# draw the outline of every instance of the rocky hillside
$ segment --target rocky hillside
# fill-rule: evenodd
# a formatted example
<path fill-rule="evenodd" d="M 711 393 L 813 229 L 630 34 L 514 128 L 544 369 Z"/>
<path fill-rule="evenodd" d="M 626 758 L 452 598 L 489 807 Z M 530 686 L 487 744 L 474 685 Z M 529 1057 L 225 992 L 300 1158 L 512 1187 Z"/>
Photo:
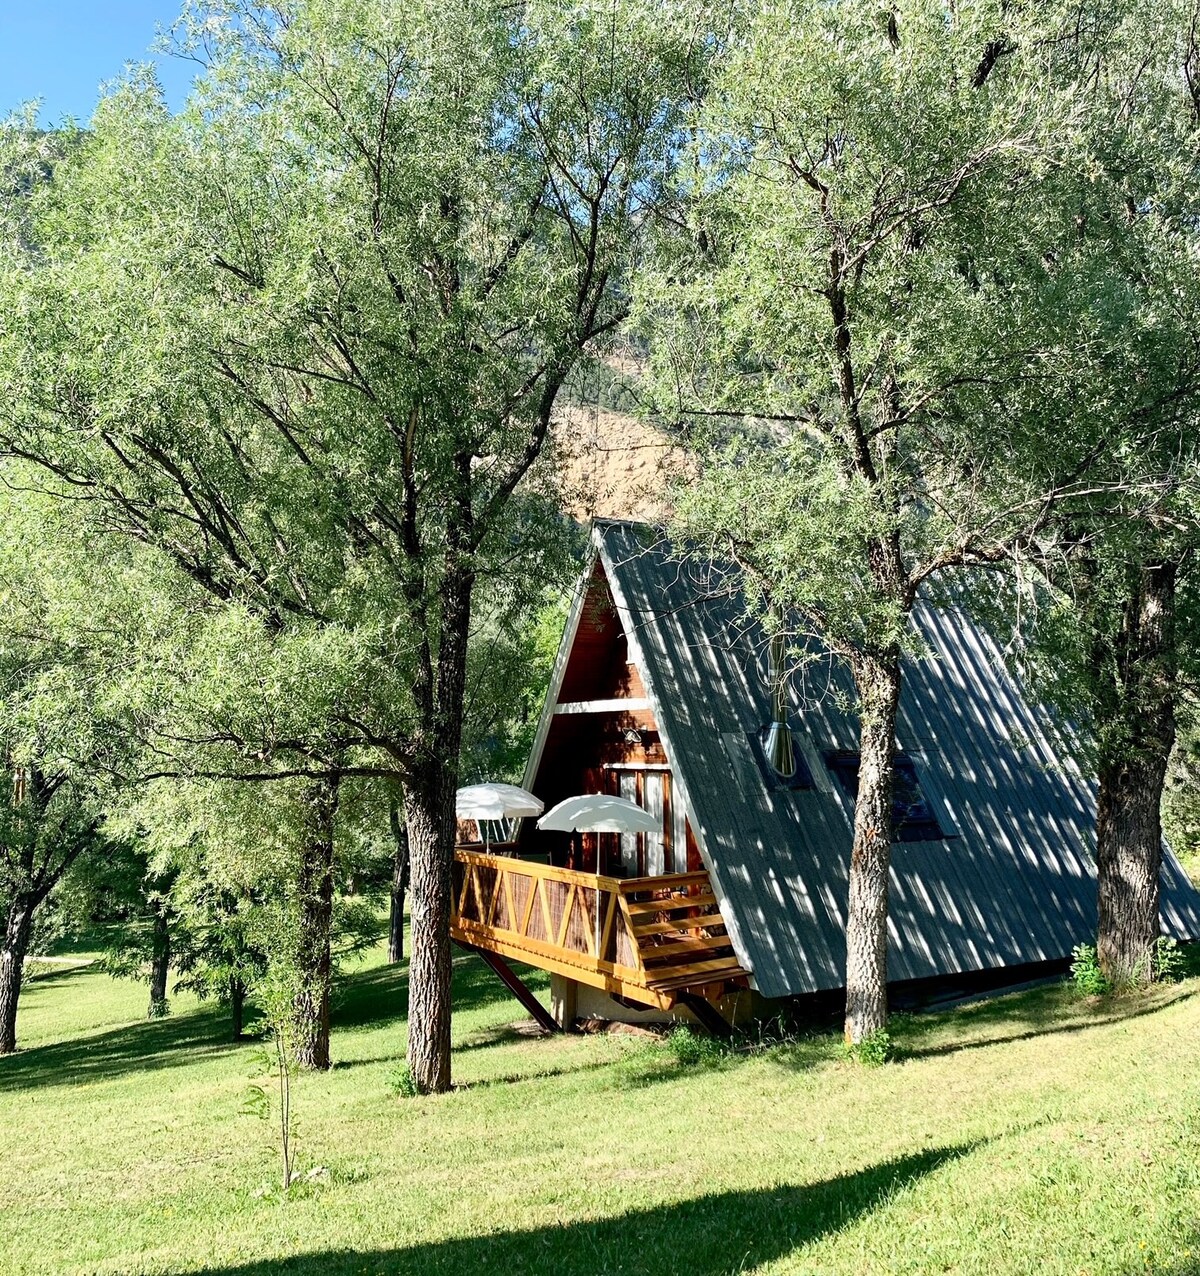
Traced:
<path fill-rule="evenodd" d="M 581 521 L 602 517 L 655 521 L 663 519 L 668 509 L 668 491 L 673 482 L 689 472 L 690 463 L 685 453 L 670 437 L 632 414 L 636 410 L 638 365 L 631 357 L 615 356 L 592 368 L 582 382 L 574 387 L 569 400 L 564 397 L 554 429 L 551 458 L 558 471 L 565 511 Z"/>

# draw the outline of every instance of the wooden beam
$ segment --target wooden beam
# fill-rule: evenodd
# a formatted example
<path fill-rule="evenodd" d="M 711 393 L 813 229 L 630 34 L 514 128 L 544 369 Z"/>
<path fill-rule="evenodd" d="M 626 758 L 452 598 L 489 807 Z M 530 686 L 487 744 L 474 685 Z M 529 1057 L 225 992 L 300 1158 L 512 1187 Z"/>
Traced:
<path fill-rule="evenodd" d="M 712 1002 L 696 994 L 685 991 L 679 994 L 678 1002 L 690 1010 L 700 1023 L 711 1035 L 721 1040 L 730 1040 L 733 1035 L 733 1028 Z"/>
<path fill-rule="evenodd" d="M 659 983 L 667 984 L 677 979 L 686 979 L 697 985 L 712 981 L 716 974 L 733 976 L 744 974 L 734 956 L 702 960 L 686 960 L 680 964 L 649 969 L 644 972 L 647 984 L 652 987 Z"/>
<path fill-rule="evenodd" d="M 519 933 L 523 936 L 527 936 L 529 924 L 531 919 L 535 896 L 539 891 L 539 880 L 530 878 L 529 883 L 529 891 L 526 901 Z"/>
<path fill-rule="evenodd" d="M 633 927 L 633 933 L 638 938 L 657 936 L 682 937 L 686 935 L 691 937 L 697 929 L 722 927 L 726 924 L 720 913 L 704 915 L 700 917 L 688 917 L 678 918 L 664 922 L 637 920 Z M 726 942 L 730 942 L 727 936 L 723 936 Z"/>
<path fill-rule="evenodd" d="M 497 873 L 495 879 L 491 900 L 486 914 L 485 921 L 488 926 L 494 925 L 495 915 L 505 877 L 502 873 Z"/>
<path fill-rule="evenodd" d="M 556 938 L 556 946 L 560 948 L 564 947 L 570 919 L 571 911 L 576 898 L 577 888 L 576 884 L 571 884 L 568 889 L 567 897 L 558 934 Z"/>
<path fill-rule="evenodd" d="M 639 950 L 643 963 L 666 957 L 673 957 L 690 953 L 703 954 L 710 950 L 725 948 L 732 948 L 732 940 L 727 936 L 698 936 L 678 934 L 673 936 L 659 937 L 659 942 L 647 944 L 639 944 Z"/>
<path fill-rule="evenodd" d="M 649 877 L 615 879 L 624 894 L 650 890 L 675 890 L 696 887 L 710 888 L 711 882 L 707 869 L 690 872 L 665 874 Z"/>
<path fill-rule="evenodd" d="M 626 698 L 600 699 L 556 704 L 553 711 L 555 716 L 568 715 L 635 712 L 646 711 L 651 708 L 650 701 L 644 697 L 630 697 Z"/>
<path fill-rule="evenodd" d="M 600 948 L 596 955 L 597 960 L 601 960 L 608 947 L 613 928 L 618 897 L 614 891 L 607 894 L 608 904 L 600 944 Z"/>
<path fill-rule="evenodd" d="M 499 954 L 456 939 L 460 947 L 481 957 L 541 1027 L 548 1033 L 553 1034 L 563 1030 L 532 992 Z"/>
<path fill-rule="evenodd" d="M 478 928 L 456 922 L 451 930 L 455 941 L 473 948 L 478 947 L 565 977 L 652 1007 L 669 1010 L 675 1003 L 675 990 L 651 988 L 645 985 L 643 971 L 607 962 L 597 963 L 587 954 L 575 954 L 531 939 L 510 937 L 502 932 L 483 932 Z M 582 957 L 579 962 L 572 959 L 577 956 Z"/>
<path fill-rule="evenodd" d="M 539 879 L 535 884 L 541 906 L 541 915 L 543 920 L 545 940 L 553 945 L 555 937 L 550 907 L 545 890 L 545 879 Z"/>
<path fill-rule="evenodd" d="M 631 914 L 653 914 L 659 912 L 671 912 L 689 908 L 714 907 L 718 902 L 712 893 L 696 896 L 672 896 L 664 899 L 636 900 L 625 899 L 626 905 Z"/>

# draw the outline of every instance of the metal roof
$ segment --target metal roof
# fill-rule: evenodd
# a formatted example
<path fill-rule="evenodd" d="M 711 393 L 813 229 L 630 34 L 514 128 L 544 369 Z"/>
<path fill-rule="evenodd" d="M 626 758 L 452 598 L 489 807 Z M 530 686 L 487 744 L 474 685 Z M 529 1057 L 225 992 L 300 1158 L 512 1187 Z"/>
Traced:
<path fill-rule="evenodd" d="M 765 637 L 745 616 L 741 596 L 728 588 L 728 576 L 679 559 L 650 530 L 626 523 L 600 523 L 593 536 L 630 644 L 653 705 L 662 738 L 739 957 L 762 994 L 775 998 L 844 986 L 845 918 L 854 803 L 824 766 L 822 750 L 858 748 L 852 684 L 846 671 L 828 657 L 807 663 L 791 692 L 791 723 L 816 785 L 807 791 L 767 787 L 753 751 L 750 735 L 768 721 L 770 705 Z M 1094 941 L 1097 922 L 1093 783 L 1076 764 L 1067 735 L 1006 670 L 997 644 L 960 609 L 918 605 L 913 622 L 930 647 L 928 657 L 905 662 L 897 742 L 915 761 L 923 788 L 949 838 L 893 845 L 890 890 L 888 970 L 890 980 L 907 980 L 1065 958 L 1077 943 Z M 1163 927 L 1177 939 L 1200 937 L 1200 896 L 1169 852 L 1163 868 Z"/>

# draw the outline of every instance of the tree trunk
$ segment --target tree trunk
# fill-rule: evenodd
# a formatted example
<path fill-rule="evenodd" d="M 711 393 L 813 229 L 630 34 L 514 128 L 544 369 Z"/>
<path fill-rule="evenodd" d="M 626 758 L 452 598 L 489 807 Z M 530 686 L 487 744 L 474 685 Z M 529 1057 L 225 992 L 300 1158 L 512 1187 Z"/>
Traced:
<path fill-rule="evenodd" d="M 151 965 L 150 994 L 147 1017 L 152 1019 L 166 1016 L 169 1012 L 167 988 L 171 951 L 170 936 L 165 904 L 161 899 L 156 908 L 153 926 L 153 943 Z"/>
<path fill-rule="evenodd" d="M 425 697 L 427 728 L 422 734 L 427 743 L 407 777 L 404 796 L 411 855 L 411 949 L 409 965 L 409 1030 L 407 1060 L 414 1086 L 421 1093 L 442 1093 L 450 1088 L 452 870 L 456 827 L 455 802 L 461 732 L 473 575 L 464 564 L 467 554 L 461 547 L 470 527 L 461 527 L 452 531 L 447 552 L 447 571 L 441 594 L 441 632 L 433 696 Z M 465 490 L 469 492 L 470 455 L 459 458 Z"/>
<path fill-rule="evenodd" d="M 411 856 L 407 823 L 400 803 L 393 800 L 390 807 L 390 822 L 395 844 L 391 896 L 388 955 L 389 962 L 395 963 L 404 960 L 404 914 L 405 896 L 409 882 Z"/>
<path fill-rule="evenodd" d="M 230 980 L 229 992 L 232 1039 L 235 1043 L 243 1039 L 244 1032 L 244 1013 L 246 990 L 244 982 L 239 978 L 235 976 Z"/>
<path fill-rule="evenodd" d="M 1175 564 L 1141 566 L 1133 577 L 1113 660 L 1106 675 L 1112 682 L 1102 700 L 1110 709 L 1107 720 L 1098 723 L 1100 744 L 1097 837 L 1099 911 L 1097 953 L 1102 972 L 1115 988 L 1152 981 L 1154 949 L 1160 933 L 1161 797 L 1175 732 Z"/>
<path fill-rule="evenodd" d="M 305 827 L 301 846 L 298 888 L 300 915 L 297 959 L 299 988 L 294 1003 L 297 1063 L 304 1067 L 321 1070 L 330 1068 L 330 1002 L 332 967 L 331 946 L 334 850 L 334 827 L 338 798 L 337 776 L 310 781 L 305 791 Z"/>
<path fill-rule="evenodd" d="M 409 1019 L 408 1064 L 416 1088 L 423 1094 L 448 1091 L 451 1079 L 450 1048 L 452 962 L 450 932 L 454 830 L 454 786 L 443 778 L 444 768 L 435 761 L 426 765 L 406 792 L 405 802 L 412 857 L 411 909 L 412 927 L 409 972 Z"/>
<path fill-rule="evenodd" d="M 859 773 L 850 866 L 847 941 L 845 1040 L 855 1045 L 887 1024 L 887 928 L 895 734 L 901 679 L 898 651 L 888 651 L 881 657 L 860 654 L 852 664 L 861 707 Z"/>
<path fill-rule="evenodd" d="M 34 910 L 32 904 L 19 899 L 12 906 L 6 923 L 3 946 L 0 950 L 0 1055 L 11 1054 L 16 1050 L 16 1021 L 23 974 L 23 965 L 29 945 Z"/>

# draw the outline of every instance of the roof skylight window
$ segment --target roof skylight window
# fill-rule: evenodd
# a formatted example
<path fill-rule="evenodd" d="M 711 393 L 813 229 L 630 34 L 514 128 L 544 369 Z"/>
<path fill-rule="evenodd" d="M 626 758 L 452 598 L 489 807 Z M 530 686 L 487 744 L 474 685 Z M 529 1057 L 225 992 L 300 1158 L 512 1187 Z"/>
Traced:
<path fill-rule="evenodd" d="M 923 794 L 913 761 L 901 752 L 894 757 L 894 774 L 892 804 L 892 842 L 907 842 L 942 840 L 945 836 L 929 803 Z M 853 798 L 857 797 L 860 756 L 857 751 L 831 750 L 824 754 L 826 764 L 846 792 Z"/>

